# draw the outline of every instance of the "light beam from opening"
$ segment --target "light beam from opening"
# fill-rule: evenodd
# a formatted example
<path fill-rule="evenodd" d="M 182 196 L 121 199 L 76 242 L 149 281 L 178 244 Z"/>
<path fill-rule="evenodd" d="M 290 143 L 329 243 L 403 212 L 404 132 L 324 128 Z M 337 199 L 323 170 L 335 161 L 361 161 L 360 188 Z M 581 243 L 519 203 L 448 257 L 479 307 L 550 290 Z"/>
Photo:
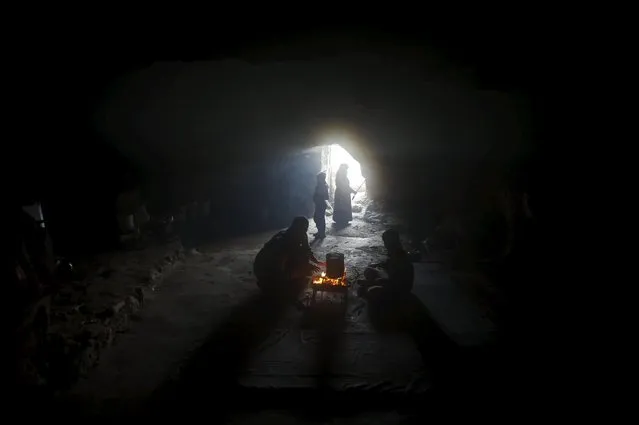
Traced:
<path fill-rule="evenodd" d="M 338 144 L 331 144 L 329 147 L 329 167 L 331 171 L 331 178 L 333 183 L 335 180 L 335 175 L 341 164 L 348 164 L 348 177 L 352 188 L 357 190 L 359 188 L 360 192 L 365 191 L 364 177 L 362 176 L 360 163 L 346 150 Z"/>

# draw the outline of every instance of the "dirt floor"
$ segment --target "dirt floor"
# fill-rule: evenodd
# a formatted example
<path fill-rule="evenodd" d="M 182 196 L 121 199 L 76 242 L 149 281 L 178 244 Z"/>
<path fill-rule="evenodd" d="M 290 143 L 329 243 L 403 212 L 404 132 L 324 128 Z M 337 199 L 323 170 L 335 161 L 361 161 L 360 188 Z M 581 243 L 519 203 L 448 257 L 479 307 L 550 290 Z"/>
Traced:
<path fill-rule="evenodd" d="M 412 416 L 397 409 L 394 399 L 421 405 L 447 363 L 459 358 L 460 347 L 472 350 L 489 344 L 494 332 L 487 313 L 456 278 L 442 264 L 416 263 L 415 301 L 395 317 L 421 317 L 407 331 L 383 331 L 371 324 L 365 302 L 357 297 L 355 287 L 351 288 L 345 305 L 339 297 L 326 297 L 315 314 L 292 303 L 285 305 L 270 305 L 262 299 L 252 273 L 252 260 L 273 232 L 216 243 L 202 248 L 199 254 L 191 255 L 148 301 L 147 307 L 135 316 L 129 332 L 120 336 L 115 343 L 102 357 L 98 367 L 59 400 L 58 407 L 68 412 L 71 407 L 83 413 L 115 418 L 136 415 L 166 416 L 195 405 L 223 412 L 226 423 L 306 423 L 312 413 L 329 415 L 325 403 L 351 411 L 350 417 L 316 420 L 312 423 L 403 423 Z M 319 259 L 331 251 L 344 252 L 349 280 L 355 281 L 366 265 L 384 258 L 381 231 L 393 223 L 389 218 L 369 213 L 356 213 L 353 223 L 345 229 L 329 229 L 327 239 L 313 243 L 312 247 Z M 305 410 L 305 415 L 295 414 L 296 409 Z"/>

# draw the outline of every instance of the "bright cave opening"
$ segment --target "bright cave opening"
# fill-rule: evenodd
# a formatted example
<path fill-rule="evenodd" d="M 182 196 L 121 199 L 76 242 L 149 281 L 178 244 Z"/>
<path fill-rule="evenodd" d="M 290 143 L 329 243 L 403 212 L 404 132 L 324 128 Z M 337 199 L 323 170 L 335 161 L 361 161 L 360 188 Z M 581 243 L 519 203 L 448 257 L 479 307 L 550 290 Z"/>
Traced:
<path fill-rule="evenodd" d="M 329 185 L 329 191 L 332 200 L 335 189 L 335 180 L 336 174 L 341 164 L 348 164 L 348 177 L 351 187 L 357 191 L 354 200 L 355 203 L 362 203 L 366 197 L 366 183 L 362 173 L 360 164 L 348 151 L 338 144 L 331 144 L 323 147 L 322 154 L 322 170 L 326 172 L 327 176 L 327 182 Z"/>

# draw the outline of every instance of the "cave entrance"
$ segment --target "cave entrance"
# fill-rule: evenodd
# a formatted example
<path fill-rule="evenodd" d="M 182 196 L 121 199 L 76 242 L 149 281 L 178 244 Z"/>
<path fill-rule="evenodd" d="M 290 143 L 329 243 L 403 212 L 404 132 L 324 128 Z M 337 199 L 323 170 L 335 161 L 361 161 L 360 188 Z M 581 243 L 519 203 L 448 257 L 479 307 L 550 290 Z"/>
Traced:
<path fill-rule="evenodd" d="M 335 189 L 335 176 L 341 164 L 348 164 L 348 177 L 352 188 L 358 191 L 353 202 L 360 203 L 366 199 L 366 183 L 361 171 L 361 165 L 348 151 L 338 144 L 325 145 L 322 149 L 322 170 L 326 172 L 327 176 L 327 181 L 329 185 L 329 191 L 331 202 L 333 201 L 333 196 Z"/>

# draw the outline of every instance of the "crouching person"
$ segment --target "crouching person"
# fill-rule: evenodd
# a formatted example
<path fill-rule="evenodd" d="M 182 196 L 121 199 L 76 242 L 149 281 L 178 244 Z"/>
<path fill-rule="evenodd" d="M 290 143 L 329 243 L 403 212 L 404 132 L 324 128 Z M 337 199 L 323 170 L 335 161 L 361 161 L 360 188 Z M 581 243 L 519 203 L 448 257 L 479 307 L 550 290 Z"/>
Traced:
<path fill-rule="evenodd" d="M 412 291 L 414 276 L 414 268 L 409 256 L 403 248 L 398 232 L 394 230 L 386 230 L 382 236 L 388 257 L 384 262 L 370 265 L 364 272 L 364 280 L 359 281 L 359 295 L 369 301 L 369 311 L 374 314 L 382 314 L 401 300 Z"/>
<path fill-rule="evenodd" d="M 302 289 L 308 276 L 319 270 L 318 266 L 319 262 L 312 253 L 309 245 L 307 233 L 310 221 L 303 217 L 296 217 L 288 229 L 279 232 L 267 242 L 257 255 L 254 264 L 254 272 L 257 279 L 258 287 L 264 291 L 273 294 L 290 295 L 295 294 Z"/>

